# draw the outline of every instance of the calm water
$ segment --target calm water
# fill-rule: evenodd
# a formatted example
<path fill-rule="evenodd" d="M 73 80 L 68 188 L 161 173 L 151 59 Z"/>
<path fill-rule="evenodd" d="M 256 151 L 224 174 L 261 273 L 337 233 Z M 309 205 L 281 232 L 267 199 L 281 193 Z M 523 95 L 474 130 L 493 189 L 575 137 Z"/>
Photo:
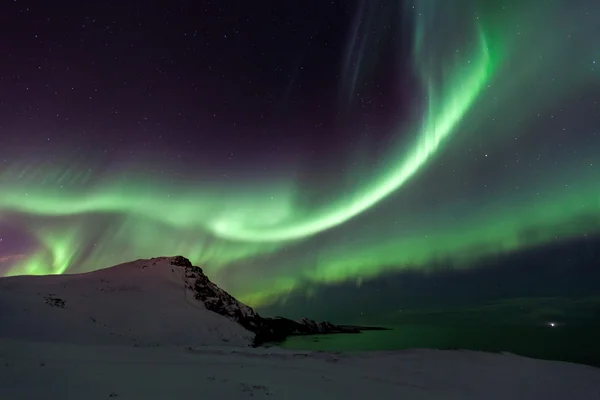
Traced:
<path fill-rule="evenodd" d="M 544 359 L 567 361 L 600 366 L 600 327 L 570 327 L 566 326 L 550 327 L 516 327 L 496 326 L 476 327 L 478 326 L 407 325 L 388 331 L 369 331 L 359 334 L 320 335 L 289 338 L 282 346 L 291 349 L 341 351 L 358 351 L 395 350 L 411 348 L 466 349 L 496 352 L 505 351 L 525 356 Z"/>

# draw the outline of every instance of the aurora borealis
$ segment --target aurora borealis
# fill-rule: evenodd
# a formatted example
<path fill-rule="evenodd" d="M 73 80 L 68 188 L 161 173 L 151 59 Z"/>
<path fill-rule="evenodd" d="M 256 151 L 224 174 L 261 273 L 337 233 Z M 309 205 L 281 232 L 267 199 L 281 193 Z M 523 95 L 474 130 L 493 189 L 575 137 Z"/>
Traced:
<path fill-rule="evenodd" d="M 86 272 L 134 259 L 180 254 L 203 266 L 215 281 L 252 306 L 285 300 L 290 292 L 311 296 L 323 285 L 350 281 L 358 283 L 398 271 L 413 270 L 435 273 L 441 261 L 456 269 L 479 268 L 477 260 L 600 232 L 600 24 L 600 6 L 584 0 L 516 1 L 456 0 L 360 1 L 341 4 L 309 2 L 302 8 L 270 2 L 259 16 L 253 6 L 194 6 L 184 1 L 158 13 L 154 6 L 118 10 L 108 3 L 93 10 L 82 6 L 67 17 L 40 4 L 14 5 L 6 17 L 16 39 L 2 77 L 0 152 L 0 271 L 5 275 Z"/>

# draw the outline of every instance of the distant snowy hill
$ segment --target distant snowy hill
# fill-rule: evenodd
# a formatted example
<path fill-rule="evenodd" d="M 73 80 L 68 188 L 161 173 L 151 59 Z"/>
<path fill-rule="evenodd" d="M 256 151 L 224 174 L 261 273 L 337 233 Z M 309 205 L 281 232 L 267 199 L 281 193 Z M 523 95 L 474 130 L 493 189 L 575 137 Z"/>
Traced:
<path fill-rule="evenodd" d="M 202 301 L 197 300 L 193 286 L 200 275 L 183 265 L 187 260 L 182 257 L 164 257 L 147 260 L 140 260 L 89 273 L 81 274 L 50 276 L 21 276 L 0 279 L 0 338 L 39 341 L 56 341 L 81 344 L 193 345 L 227 345 L 246 346 L 251 344 L 255 335 L 231 319 L 208 310 Z M 225 304 L 232 315 L 252 316 L 254 312 L 250 307 L 242 305 L 209 281 L 204 283 L 207 287 L 206 294 L 213 295 L 204 300 L 209 304 Z"/>

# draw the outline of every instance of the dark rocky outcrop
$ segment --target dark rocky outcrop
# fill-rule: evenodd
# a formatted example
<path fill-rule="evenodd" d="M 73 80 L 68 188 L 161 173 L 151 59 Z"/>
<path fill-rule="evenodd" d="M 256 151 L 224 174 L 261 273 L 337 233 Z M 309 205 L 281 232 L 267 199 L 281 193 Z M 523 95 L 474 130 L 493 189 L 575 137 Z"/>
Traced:
<path fill-rule="evenodd" d="M 196 299 L 203 302 L 207 309 L 236 321 L 245 328 L 255 334 L 254 345 L 256 346 L 270 342 L 280 342 L 289 336 L 298 335 L 328 334 L 337 333 L 360 333 L 362 328 L 354 326 L 335 325 L 328 322 L 317 322 L 306 318 L 296 321 L 281 317 L 271 318 L 262 317 L 250 307 L 242 303 L 210 281 L 201 268 L 193 265 L 189 260 L 181 256 L 177 256 L 170 259 L 170 265 L 185 267 L 185 284 L 187 289 L 193 292 Z"/>
<path fill-rule="evenodd" d="M 256 334 L 254 341 L 255 346 L 270 342 L 280 342 L 289 336 L 322 334 L 345 333 L 359 333 L 362 331 L 357 327 L 350 327 L 339 325 L 335 325 L 328 322 L 318 322 L 304 318 L 300 321 L 296 321 L 281 317 L 274 318 L 262 318 L 262 323 L 259 330 L 255 332 Z"/>
<path fill-rule="evenodd" d="M 64 300 L 53 295 L 49 295 L 45 297 L 46 304 L 50 305 L 51 306 L 61 308 L 65 308 L 65 302 Z"/>
<path fill-rule="evenodd" d="M 171 264 L 177 266 L 192 268 L 194 267 L 191 262 L 191 261 L 186 258 L 182 256 L 176 256 L 171 258 Z M 201 270 L 199 271 L 202 272 L 202 271 L 199 267 L 195 267 Z"/>

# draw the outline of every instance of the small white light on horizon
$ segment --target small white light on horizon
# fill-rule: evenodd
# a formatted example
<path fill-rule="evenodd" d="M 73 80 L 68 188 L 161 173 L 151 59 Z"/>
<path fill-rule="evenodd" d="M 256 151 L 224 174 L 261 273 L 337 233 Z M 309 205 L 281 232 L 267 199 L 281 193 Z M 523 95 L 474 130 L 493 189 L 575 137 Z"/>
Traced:
<path fill-rule="evenodd" d="M 555 327 L 556 325 L 556 323 L 555 322 L 551 322 L 548 324 L 552 327 Z"/>

